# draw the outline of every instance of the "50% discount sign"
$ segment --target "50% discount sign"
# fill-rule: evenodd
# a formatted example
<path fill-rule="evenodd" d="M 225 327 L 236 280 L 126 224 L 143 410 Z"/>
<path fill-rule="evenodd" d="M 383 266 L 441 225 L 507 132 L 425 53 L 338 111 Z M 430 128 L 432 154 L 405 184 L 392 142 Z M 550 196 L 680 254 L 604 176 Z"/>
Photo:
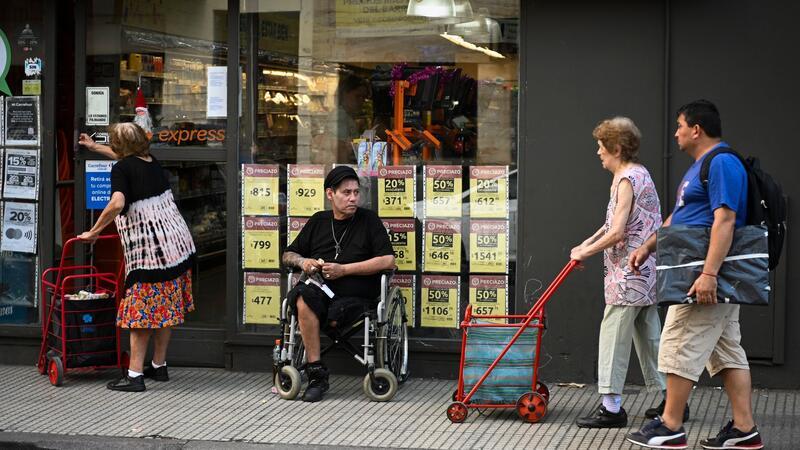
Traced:
<path fill-rule="evenodd" d="M 429 219 L 425 221 L 425 230 L 423 268 L 424 271 L 436 272 L 452 272 L 457 273 L 461 271 L 461 223 L 459 220 L 437 219 Z"/>
<path fill-rule="evenodd" d="M 459 300 L 460 294 L 460 277 L 453 276 L 422 275 L 421 302 L 421 327 L 458 328 L 460 304 Z"/>

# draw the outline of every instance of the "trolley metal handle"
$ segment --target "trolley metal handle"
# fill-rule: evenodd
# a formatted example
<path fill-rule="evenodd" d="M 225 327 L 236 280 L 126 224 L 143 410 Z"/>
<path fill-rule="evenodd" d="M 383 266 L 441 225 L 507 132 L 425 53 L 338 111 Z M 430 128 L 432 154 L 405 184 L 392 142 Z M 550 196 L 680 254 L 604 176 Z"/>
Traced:
<path fill-rule="evenodd" d="M 527 317 L 524 322 L 520 324 L 520 328 L 478 381 L 474 385 L 470 391 L 463 400 L 464 404 L 468 402 L 502 359 L 522 333 L 526 331 L 528 326 L 535 316 L 548 301 L 557 288 L 561 285 L 568 274 L 576 267 L 580 265 L 580 261 L 570 260 L 530 310 Z"/>
<path fill-rule="evenodd" d="M 77 243 L 83 243 L 93 245 L 87 241 L 75 237 L 67 240 L 64 244 L 62 249 L 61 266 L 71 252 L 72 248 L 71 247 Z M 109 234 L 107 235 L 101 235 L 95 240 L 95 244 L 97 241 L 104 240 L 119 239 L 119 235 L 115 234 Z"/>

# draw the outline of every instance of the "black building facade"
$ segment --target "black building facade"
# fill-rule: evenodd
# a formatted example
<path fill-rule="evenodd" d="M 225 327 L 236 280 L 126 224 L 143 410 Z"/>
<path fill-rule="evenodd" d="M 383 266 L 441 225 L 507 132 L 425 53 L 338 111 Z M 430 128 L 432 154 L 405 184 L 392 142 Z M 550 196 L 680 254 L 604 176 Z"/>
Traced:
<path fill-rule="evenodd" d="M 640 157 L 655 179 L 665 217 L 673 207 L 678 183 L 691 161 L 674 145 L 675 109 L 689 101 L 702 97 L 714 101 L 722 113 L 724 139 L 744 154 L 755 155 L 782 184 L 789 203 L 789 233 L 780 266 L 773 274 L 771 306 L 741 308 L 743 343 L 751 360 L 755 385 L 797 388 L 800 354 L 792 345 L 800 336 L 793 322 L 800 310 L 791 297 L 800 294 L 800 282 L 792 276 L 792 265 L 800 250 L 792 228 L 797 214 L 791 200 L 800 194 L 800 159 L 792 150 L 793 110 L 800 97 L 796 84 L 800 64 L 792 56 L 800 35 L 793 23 L 800 7 L 793 2 L 623 2 L 471 1 L 478 31 L 457 27 L 458 23 L 405 17 L 405 5 L 381 10 L 353 10 L 343 1 L 73 1 L 38 0 L 14 3 L 0 23 L 11 44 L 10 96 L 22 96 L 23 79 L 40 80 L 41 126 L 38 245 L 25 279 L 36 290 L 41 270 L 56 264 L 63 240 L 89 227 L 99 211 L 86 209 L 86 161 L 101 159 L 76 145 L 78 132 L 104 133 L 103 125 L 88 125 L 87 87 L 108 87 L 110 122 L 133 120 L 137 90 L 142 91 L 154 120 L 152 151 L 164 164 L 201 253 L 195 281 L 198 313 L 174 333 L 169 364 L 225 367 L 234 370 L 267 370 L 277 328 L 247 312 L 245 273 L 280 274 L 282 293 L 287 286 L 279 267 L 248 267 L 244 253 L 243 163 L 277 167 L 281 200 L 275 204 L 276 241 L 283 250 L 301 213 L 291 212 L 290 164 L 330 165 L 350 161 L 331 159 L 325 138 L 340 131 L 325 122 L 337 112 L 338 84 L 345 73 L 370 81 L 369 98 L 352 121 L 361 131 L 393 127 L 391 82 L 433 76 L 475 84 L 475 98 L 463 109 L 407 106 L 404 119 L 432 131 L 442 144 L 410 161 L 405 152 L 385 164 L 415 166 L 415 207 L 411 217 L 393 216 L 414 222 L 416 259 L 402 273 L 414 279 L 411 368 L 413 375 L 455 377 L 458 365 L 458 326 L 436 326 L 436 317 L 426 314 L 421 281 L 432 276 L 458 277 L 461 288 L 453 308 L 460 318 L 469 301 L 469 281 L 476 276 L 507 276 L 507 300 L 497 307 L 523 313 L 567 261 L 570 249 L 602 223 L 610 178 L 598 163 L 591 131 L 598 121 L 618 114 L 633 118 L 643 133 Z M 550 380 L 592 382 L 596 375 L 597 335 L 603 308 L 602 261 L 597 255 L 569 277 L 550 303 L 542 359 L 542 377 Z M 474 264 L 469 227 L 477 217 L 469 196 L 470 171 L 477 166 L 501 167 L 507 174 L 507 211 L 499 220 L 507 224 L 506 262 L 495 269 Z M 34 292 L 17 304 L 0 296 L 0 312 L 5 305 L 27 310 L 0 317 L 0 363 L 33 363 L 41 339 L 40 295 Z M 427 168 L 443 165 L 461 167 L 463 188 L 459 218 L 433 215 L 425 206 Z M 425 258 L 425 224 L 447 218 L 461 237 L 457 269 L 443 269 Z M 3 284 L 16 281 L 19 255 L 3 251 Z M 38 48 L 28 52 L 17 43 L 27 23 L 39 37 Z M 39 77 L 24 75 L 25 60 L 36 56 L 44 61 Z M 480 49 L 457 47 L 442 35 L 461 35 Z M 369 207 L 378 207 L 377 176 L 372 176 Z M 640 378 L 635 363 L 628 380 Z M 223 87 L 211 88 L 221 75 Z M 343 360 L 341 369 L 356 369 Z"/>

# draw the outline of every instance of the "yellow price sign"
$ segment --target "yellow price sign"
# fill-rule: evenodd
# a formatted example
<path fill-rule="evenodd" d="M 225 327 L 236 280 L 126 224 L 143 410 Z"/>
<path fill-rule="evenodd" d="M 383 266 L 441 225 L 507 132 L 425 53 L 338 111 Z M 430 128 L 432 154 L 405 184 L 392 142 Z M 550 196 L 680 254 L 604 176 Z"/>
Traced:
<path fill-rule="evenodd" d="M 416 170 L 415 166 L 387 166 L 379 169 L 378 174 L 378 213 L 380 217 L 415 217 L 416 185 Z"/>
<path fill-rule="evenodd" d="M 324 165 L 289 164 L 287 168 L 288 189 L 288 215 L 293 216 L 310 217 L 315 213 L 324 209 Z"/>
<path fill-rule="evenodd" d="M 471 275 L 469 285 L 469 301 L 472 306 L 472 313 L 475 315 L 507 315 L 508 284 L 508 280 L 507 276 L 476 275 Z M 506 319 L 495 318 L 486 320 L 497 323 L 506 323 Z"/>
<path fill-rule="evenodd" d="M 453 276 L 422 275 L 421 304 L 421 327 L 454 328 L 459 328 L 460 296 L 460 277 Z"/>
<path fill-rule="evenodd" d="M 425 223 L 425 232 L 423 254 L 423 271 L 430 272 L 452 272 L 457 273 L 461 271 L 461 223 L 459 220 L 437 219 L 428 219 Z"/>
<path fill-rule="evenodd" d="M 395 261 L 399 271 L 416 271 L 416 244 L 415 219 L 384 219 L 383 224 L 387 228 L 389 235 L 389 239 L 394 251 Z"/>
<path fill-rule="evenodd" d="M 287 219 L 287 246 L 294 242 L 297 237 L 309 219 L 307 218 L 301 218 L 291 217 Z"/>
<path fill-rule="evenodd" d="M 415 321 L 415 312 L 416 298 L 415 294 L 416 278 L 413 274 L 394 274 L 389 285 L 398 287 L 399 295 L 404 302 L 408 327 L 414 327 Z"/>
<path fill-rule="evenodd" d="M 277 216 L 279 213 L 279 165 L 242 164 L 242 188 L 243 205 L 242 213 L 245 216 L 264 215 L 270 215 Z"/>
<path fill-rule="evenodd" d="M 509 218 L 508 195 L 509 174 L 507 166 L 471 166 L 470 171 L 470 216 L 474 218 L 500 218 L 505 219 Z"/>
<path fill-rule="evenodd" d="M 279 222 L 278 218 L 272 217 L 243 217 L 243 267 L 253 269 L 280 269 L 279 252 L 279 234 L 278 230 Z"/>
<path fill-rule="evenodd" d="M 280 275 L 276 273 L 266 273 L 244 272 L 244 290 L 243 323 L 248 324 L 279 324 L 281 296 L 280 281 Z"/>
<path fill-rule="evenodd" d="M 438 165 L 436 166 L 426 166 L 424 172 L 425 199 L 424 203 L 425 213 L 425 217 L 462 217 L 461 203 L 462 191 L 462 170 L 461 166 L 454 166 Z"/>
<path fill-rule="evenodd" d="M 508 273 L 508 222 L 504 220 L 471 220 L 469 240 L 470 245 L 469 258 L 470 272 L 485 273 Z"/>

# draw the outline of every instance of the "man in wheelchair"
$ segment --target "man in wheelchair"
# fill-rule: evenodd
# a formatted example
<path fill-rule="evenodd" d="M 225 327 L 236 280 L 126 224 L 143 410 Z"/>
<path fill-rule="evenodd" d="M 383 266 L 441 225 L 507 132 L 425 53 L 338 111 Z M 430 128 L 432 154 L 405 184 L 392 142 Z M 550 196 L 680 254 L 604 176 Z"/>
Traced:
<path fill-rule="evenodd" d="M 301 269 L 311 281 L 298 283 L 287 295 L 287 300 L 296 313 L 306 353 L 308 385 L 301 399 L 308 402 L 318 402 L 329 388 L 329 373 L 320 357 L 320 330 L 325 328 L 322 324 L 333 328 L 355 322 L 380 294 L 380 272 L 395 268 L 395 259 L 386 229 L 375 212 L 358 207 L 360 194 L 359 178 L 351 167 L 337 165 L 326 177 L 324 183 L 325 193 L 333 210 L 316 212 L 283 254 L 282 261 L 287 266 Z"/>

